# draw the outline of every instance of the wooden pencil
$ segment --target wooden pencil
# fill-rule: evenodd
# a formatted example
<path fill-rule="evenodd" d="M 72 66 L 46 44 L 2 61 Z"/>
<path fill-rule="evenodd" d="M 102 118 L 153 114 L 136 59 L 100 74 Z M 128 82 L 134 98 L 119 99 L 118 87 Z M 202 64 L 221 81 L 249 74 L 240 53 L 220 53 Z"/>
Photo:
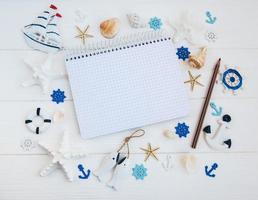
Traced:
<path fill-rule="evenodd" d="M 196 148 L 197 144 L 200 134 L 201 130 L 205 117 L 207 110 L 211 97 L 212 93 L 216 80 L 217 74 L 218 74 L 221 60 L 221 58 L 220 57 L 216 64 L 214 70 L 211 80 L 206 97 L 205 102 L 204 102 L 200 117 L 198 123 L 195 133 L 193 141 L 191 146 L 192 148 Z"/>

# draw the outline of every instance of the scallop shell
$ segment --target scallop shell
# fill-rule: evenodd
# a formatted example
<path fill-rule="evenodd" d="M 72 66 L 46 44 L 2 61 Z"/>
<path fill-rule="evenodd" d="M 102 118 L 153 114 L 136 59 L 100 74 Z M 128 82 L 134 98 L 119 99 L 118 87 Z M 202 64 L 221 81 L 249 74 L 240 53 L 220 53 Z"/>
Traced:
<path fill-rule="evenodd" d="M 189 62 L 190 66 L 194 67 L 195 68 L 199 69 L 204 66 L 207 52 L 207 48 L 205 47 L 203 47 L 200 52 L 196 55 L 191 55 L 189 58 Z"/>
<path fill-rule="evenodd" d="M 129 23 L 132 28 L 142 28 L 146 27 L 147 23 L 145 23 L 143 19 L 138 15 L 135 13 L 130 13 L 132 14 L 127 14 L 127 16 Z"/>
<path fill-rule="evenodd" d="M 100 23 L 100 31 L 103 36 L 104 37 L 110 39 L 114 37 L 115 37 L 115 36 L 119 31 L 120 26 L 120 22 L 118 18 L 113 18 L 106 20 Z"/>

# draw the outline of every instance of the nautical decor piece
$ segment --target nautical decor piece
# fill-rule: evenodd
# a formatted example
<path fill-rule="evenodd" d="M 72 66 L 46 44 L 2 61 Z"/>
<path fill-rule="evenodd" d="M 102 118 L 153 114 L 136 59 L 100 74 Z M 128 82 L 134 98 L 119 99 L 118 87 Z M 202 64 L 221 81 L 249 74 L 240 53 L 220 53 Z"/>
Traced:
<path fill-rule="evenodd" d="M 66 97 L 64 93 L 66 92 L 59 90 L 61 89 L 56 89 L 58 90 L 53 90 L 52 94 L 50 96 L 52 97 L 52 101 L 56 103 L 56 104 L 63 103 L 64 103 L 64 100 Z"/>
<path fill-rule="evenodd" d="M 115 37 L 119 31 L 120 27 L 120 20 L 117 18 L 112 18 L 107 20 L 106 20 L 100 23 L 100 31 L 103 37 L 108 38 L 106 39 L 111 39 Z"/>
<path fill-rule="evenodd" d="M 172 169 L 173 167 L 172 159 L 172 155 L 171 154 L 167 154 L 166 156 L 166 160 L 161 163 L 162 166 L 165 171 L 168 171 Z"/>
<path fill-rule="evenodd" d="M 191 51 L 187 50 L 189 49 L 182 46 L 179 48 L 177 48 L 177 52 L 176 53 L 178 57 L 178 59 L 182 59 L 184 61 L 189 58 L 190 52 Z"/>
<path fill-rule="evenodd" d="M 205 35 L 206 40 L 209 42 L 216 42 L 216 41 L 218 38 L 217 33 L 213 31 L 207 31 Z"/>
<path fill-rule="evenodd" d="M 147 168 L 145 168 L 143 164 L 138 165 L 137 163 L 133 169 L 132 167 L 133 174 L 132 172 L 132 176 L 134 176 L 136 180 L 144 180 L 144 179 L 147 175 Z"/>
<path fill-rule="evenodd" d="M 197 76 L 195 78 L 189 70 L 188 72 L 190 79 L 184 82 L 185 83 L 190 83 L 191 87 L 191 91 L 193 91 L 196 84 L 197 85 L 202 86 L 204 85 L 197 80 L 198 79 L 202 76 L 200 74 Z"/>
<path fill-rule="evenodd" d="M 51 85 L 52 81 L 66 77 L 67 76 L 63 73 L 56 73 L 54 74 L 51 69 L 51 65 L 53 60 L 53 56 L 52 54 L 48 54 L 47 58 L 42 64 L 38 66 L 34 66 L 31 64 L 26 60 L 24 60 L 24 61 L 27 66 L 32 72 L 32 79 L 25 81 L 22 84 L 23 87 L 30 87 L 36 85 L 40 86 L 44 94 L 48 93 Z"/>
<path fill-rule="evenodd" d="M 224 93 L 227 90 L 232 91 L 232 92 L 234 95 L 238 93 L 236 92 L 243 88 L 243 80 L 242 76 L 238 70 L 233 68 L 229 68 L 228 66 L 225 66 L 225 70 L 224 72 L 220 74 L 220 78 L 222 83 L 224 87 Z"/>
<path fill-rule="evenodd" d="M 128 169 L 129 158 L 130 152 L 129 145 L 129 141 L 133 138 L 141 137 L 145 134 L 145 130 L 139 129 L 134 132 L 129 136 L 125 138 L 123 143 L 118 150 L 111 153 L 104 157 L 104 158 L 101 163 L 97 169 L 93 171 L 93 175 L 101 182 L 103 182 L 105 178 L 105 175 L 110 174 L 111 174 L 110 178 L 106 185 L 114 190 L 118 190 L 118 185 L 119 179 L 123 178 L 123 177 Z"/>
<path fill-rule="evenodd" d="M 211 114 L 214 116 L 221 116 L 222 112 L 222 107 L 218 106 L 213 102 L 211 102 L 210 105 L 211 109 L 212 107 L 213 112 Z"/>
<path fill-rule="evenodd" d="M 161 28 L 163 24 L 160 18 L 154 17 L 149 20 L 149 24 L 150 28 L 156 31 L 156 30 L 161 29 Z"/>
<path fill-rule="evenodd" d="M 217 121 L 218 125 L 218 128 L 217 129 L 211 128 L 211 124 L 203 128 L 204 136 L 206 142 L 209 147 L 216 150 L 220 150 L 227 149 L 231 148 L 232 142 L 230 138 L 227 133 L 227 129 L 231 128 L 229 127 L 231 120 L 231 116 L 227 114 L 226 114 L 222 116 L 222 119 L 220 119 Z"/>
<path fill-rule="evenodd" d="M 79 175 L 78 178 L 81 179 L 88 179 L 91 173 L 91 172 L 88 168 L 87 173 L 85 172 L 84 167 L 81 163 L 80 165 L 79 163 L 78 168 L 82 175 Z"/>
<path fill-rule="evenodd" d="M 184 155 L 181 159 L 182 164 L 185 169 L 188 173 L 192 173 L 196 171 L 197 163 L 197 159 L 194 155 L 190 154 L 185 154 L 187 155 Z"/>
<path fill-rule="evenodd" d="M 154 148 L 153 149 L 150 143 L 148 143 L 148 145 L 147 149 L 143 148 L 139 148 L 144 151 L 146 155 L 144 161 L 146 162 L 150 156 L 156 159 L 157 161 L 158 159 L 155 153 L 155 152 L 160 149 L 160 147 Z"/>
<path fill-rule="evenodd" d="M 49 8 L 44 11 L 38 16 L 36 18 L 31 24 L 25 26 L 22 31 L 23 31 L 24 37 L 26 42 L 31 48 L 42 51 L 42 52 L 51 53 L 56 52 L 62 48 L 61 45 L 61 38 L 58 29 L 58 24 L 61 17 L 62 17 L 61 14 L 57 13 L 57 7 L 54 5 L 50 5 Z"/>
<path fill-rule="evenodd" d="M 189 62 L 190 66 L 194 67 L 195 68 L 199 69 L 204 66 L 207 52 L 207 48 L 205 47 L 203 47 L 200 52 L 196 55 L 190 55 L 189 58 Z"/>
<path fill-rule="evenodd" d="M 209 19 L 206 19 L 206 23 L 210 24 L 214 24 L 216 22 L 217 18 L 212 16 L 211 12 L 209 11 L 206 12 L 206 17 Z"/>
<path fill-rule="evenodd" d="M 176 127 L 175 126 L 176 133 L 180 138 L 183 137 L 188 137 L 186 136 L 190 133 L 189 129 L 189 126 L 185 124 L 187 123 L 184 122 L 182 123 L 178 123 Z"/>
<path fill-rule="evenodd" d="M 170 139 L 175 139 L 176 138 L 176 134 L 169 129 L 166 129 L 163 133 L 165 137 L 169 138 Z"/>
<path fill-rule="evenodd" d="M 52 117 L 43 109 L 38 107 L 36 110 L 37 111 L 34 111 L 26 118 L 25 123 L 28 129 L 32 132 L 36 134 L 39 134 L 44 132 L 49 128 L 52 121 Z"/>
<path fill-rule="evenodd" d="M 23 150 L 26 151 L 30 151 L 36 147 L 36 142 L 31 138 L 27 137 L 22 140 L 20 145 Z"/>
<path fill-rule="evenodd" d="M 168 20 L 168 24 L 173 30 L 173 42 L 175 43 L 179 43 L 185 40 L 190 44 L 193 45 L 197 45 L 203 43 L 203 38 L 200 37 L 200 36 L 204 29 L 203 26 L 200 25 L 202 24 L 194 20 L 195 18 L 188 12 L 183 12 L 177 20 Z"/>
<path fill-rule="evenodd" d="M 74 36 L 77 38 L 81 39 L 81 40 L 84 46 L 85 44 L 85 42 L 87 38 L 91 38 L 94 36 L 90 34 L 88 34 L 88 30 L 90 26 L 89 25 L 84 29 L 83 30 L 77 26 L 76 25 L 77 32 L 78 30 L 78 35 Z"/>
<path fill-rule="evenodd" d="M 147 24 L 138 14 L 134 13 L 129 13 L 131 14 L 127 14 L 127 16 L 129 23 L 132 28 L 143 28 L 147 26 Z"/>
<path fill-rule="evenodd" d="M 206 176 L 214 178 L 216 175 L 213 173 L 212 172 L 218 168 L 218 164 L 216 163 L 214 163 L 210 168 L 209 170 L 209 168 L 206 164 L 205 168 L 205 172 Z"/>
<path fill-rule="evenodd" d="M 65 131 L 64 133 L 59 147 L 54 150 L 48 147 L 50 146 L 42 142 L 39 142 L 39 145 L 49 152 L 49 154 L 53 157 L 52 160 L 49 165 L 44 168 L 40 173 L 40 176 L 44 177 L 47 176 L 54 171 L 59 168 L 63 170 L 69 180 L 69 181 L 73 181 L 74 177 L 74 172 L 73 174 L 72 168 L 69 164 L 70 160 L 82 158 L 86 156 L 86 154 L 82 152 L 73 151 L 70 146 L 69 133 Z"/>

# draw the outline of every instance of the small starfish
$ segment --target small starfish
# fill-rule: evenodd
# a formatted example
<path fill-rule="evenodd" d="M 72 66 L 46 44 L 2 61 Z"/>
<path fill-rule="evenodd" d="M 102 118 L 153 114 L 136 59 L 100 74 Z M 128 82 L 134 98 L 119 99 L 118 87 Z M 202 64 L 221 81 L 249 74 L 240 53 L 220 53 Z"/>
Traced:
<path fill-rule="evenodd" d="M 84 153 L 76 152 L 72 152 L 71 149 L 69 141 L 69 136 L 65 131 L 59 148 L 56 150 L 51 149 L 48 145 L 45 144 L 40 142 L 39 145 L 48 151 L 53 157 L 53 158 L 50 164 L 41 171 L 40 174 L 42 176 L 46 176 L 57 169 L 57 168 L 61 167 L 61 168 L 65 173 L 70 181 L 74 181 L 73 180 L 74 175 L 68 164 L 68 162 L 72 159 L 85 157 L 87 155 Z"/>
<path fill-rule="evenodd" d="M 29 87 L 35 85 L 39 85 L 41 88 L 44 94 L 46 94 L 49 90 L 50 85 L 51 87 L 51 83 L 53 80 L 60 79 L 65 77 L 65 75 L 66 74 L 62 73 L 57 74 L 49 73 L 51 68 L 52 60 L 52 54 L 49 54 L 46 60 L 39 66 L 34 66 L 28 62 L 29 61 L 24 60 L 25 63 L 28 67 L 33 72 L 32 79 L 25 81 L 21 84 L 25 87 Z"/>
<path fill-rule="evenodd" d="M 92 38 L 94 36 L 87 33 L 87 32 L 89 28 L 89 24 L 84 30 L 80 29 L 77 25 L 76 28 L 79 33 L 76 37 L 76 38 L 80 38 L 82 40 L 83 44 L 85 44 L 85 40 L 88 38 Z"/>
<path fill-rule="evenodd" d="M 148 143 L 148 148 L 147 149 L 141 148 L 140 149 L 144 151 L 145 151 L 146 156 L 144 160 L 146 162 L 150 156 L 154 157 L 157 161 L 158 159 L 156 155 L 155 156 L 155 151 L 156 151 L 161 148 L 159 147 L 152 149 L 151 145 L 152 144 Z"/>
<path fill-rule="evenodd" d="M 197 81 L 199 80 L 196 80 L 202 76 L 200 74 L 197 76 L 195 78 L 189 70 L 188 72 L 190 79 L 184 82 L 185 83 L 190 83 L 191 85 L 191 90 L 193 91 L 195 85 L 197 85 L 204 86 L 204 85 Z"/>

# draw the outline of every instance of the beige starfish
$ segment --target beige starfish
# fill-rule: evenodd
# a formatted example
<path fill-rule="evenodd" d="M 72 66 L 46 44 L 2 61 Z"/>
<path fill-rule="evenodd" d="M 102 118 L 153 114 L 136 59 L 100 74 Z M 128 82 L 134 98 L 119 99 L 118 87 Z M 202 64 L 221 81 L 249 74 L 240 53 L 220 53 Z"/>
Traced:
<path fill-rule="evenodd" d="M 199 80 L 196 80 L 202 76 L 200 74 L 197 76 L 195 78 L 189 70 L 188 72 L 190 79 L 184 82 L 185 83 L 190 83 L 191 85 L 191 90 L 193 91 L 195 85 L 197 85 L 204 86 L 204 85 L 197 81 Z"/>
<path fill-rule="evenodd" d="M 146 162 L 150 156 L 154 157 L 157 161 L 158 159 L 156 155 L 155 156 L 155 151 L 156 151 L 161 148 L 159 147 L 152 149 L 151 145 L 152 144 L 148 143 L 148 148 L 147 149 L 141 148 L 140 149 L 144 151 L 145 151 L 146 156 L 144 160 Z"/>
<path fill-rule="evenodd" d="M 83 44 L 85 44 L 85 40 L 88 38 L 92 38 L 94 36 L 87 33 L 87 32 L 89 28 L 89 24 L 84 30 L 80 29 L 77 25 L 76 28 L 79 33 L 76 37 L 76 38 L 80 38 L 82 40 Z"/>

